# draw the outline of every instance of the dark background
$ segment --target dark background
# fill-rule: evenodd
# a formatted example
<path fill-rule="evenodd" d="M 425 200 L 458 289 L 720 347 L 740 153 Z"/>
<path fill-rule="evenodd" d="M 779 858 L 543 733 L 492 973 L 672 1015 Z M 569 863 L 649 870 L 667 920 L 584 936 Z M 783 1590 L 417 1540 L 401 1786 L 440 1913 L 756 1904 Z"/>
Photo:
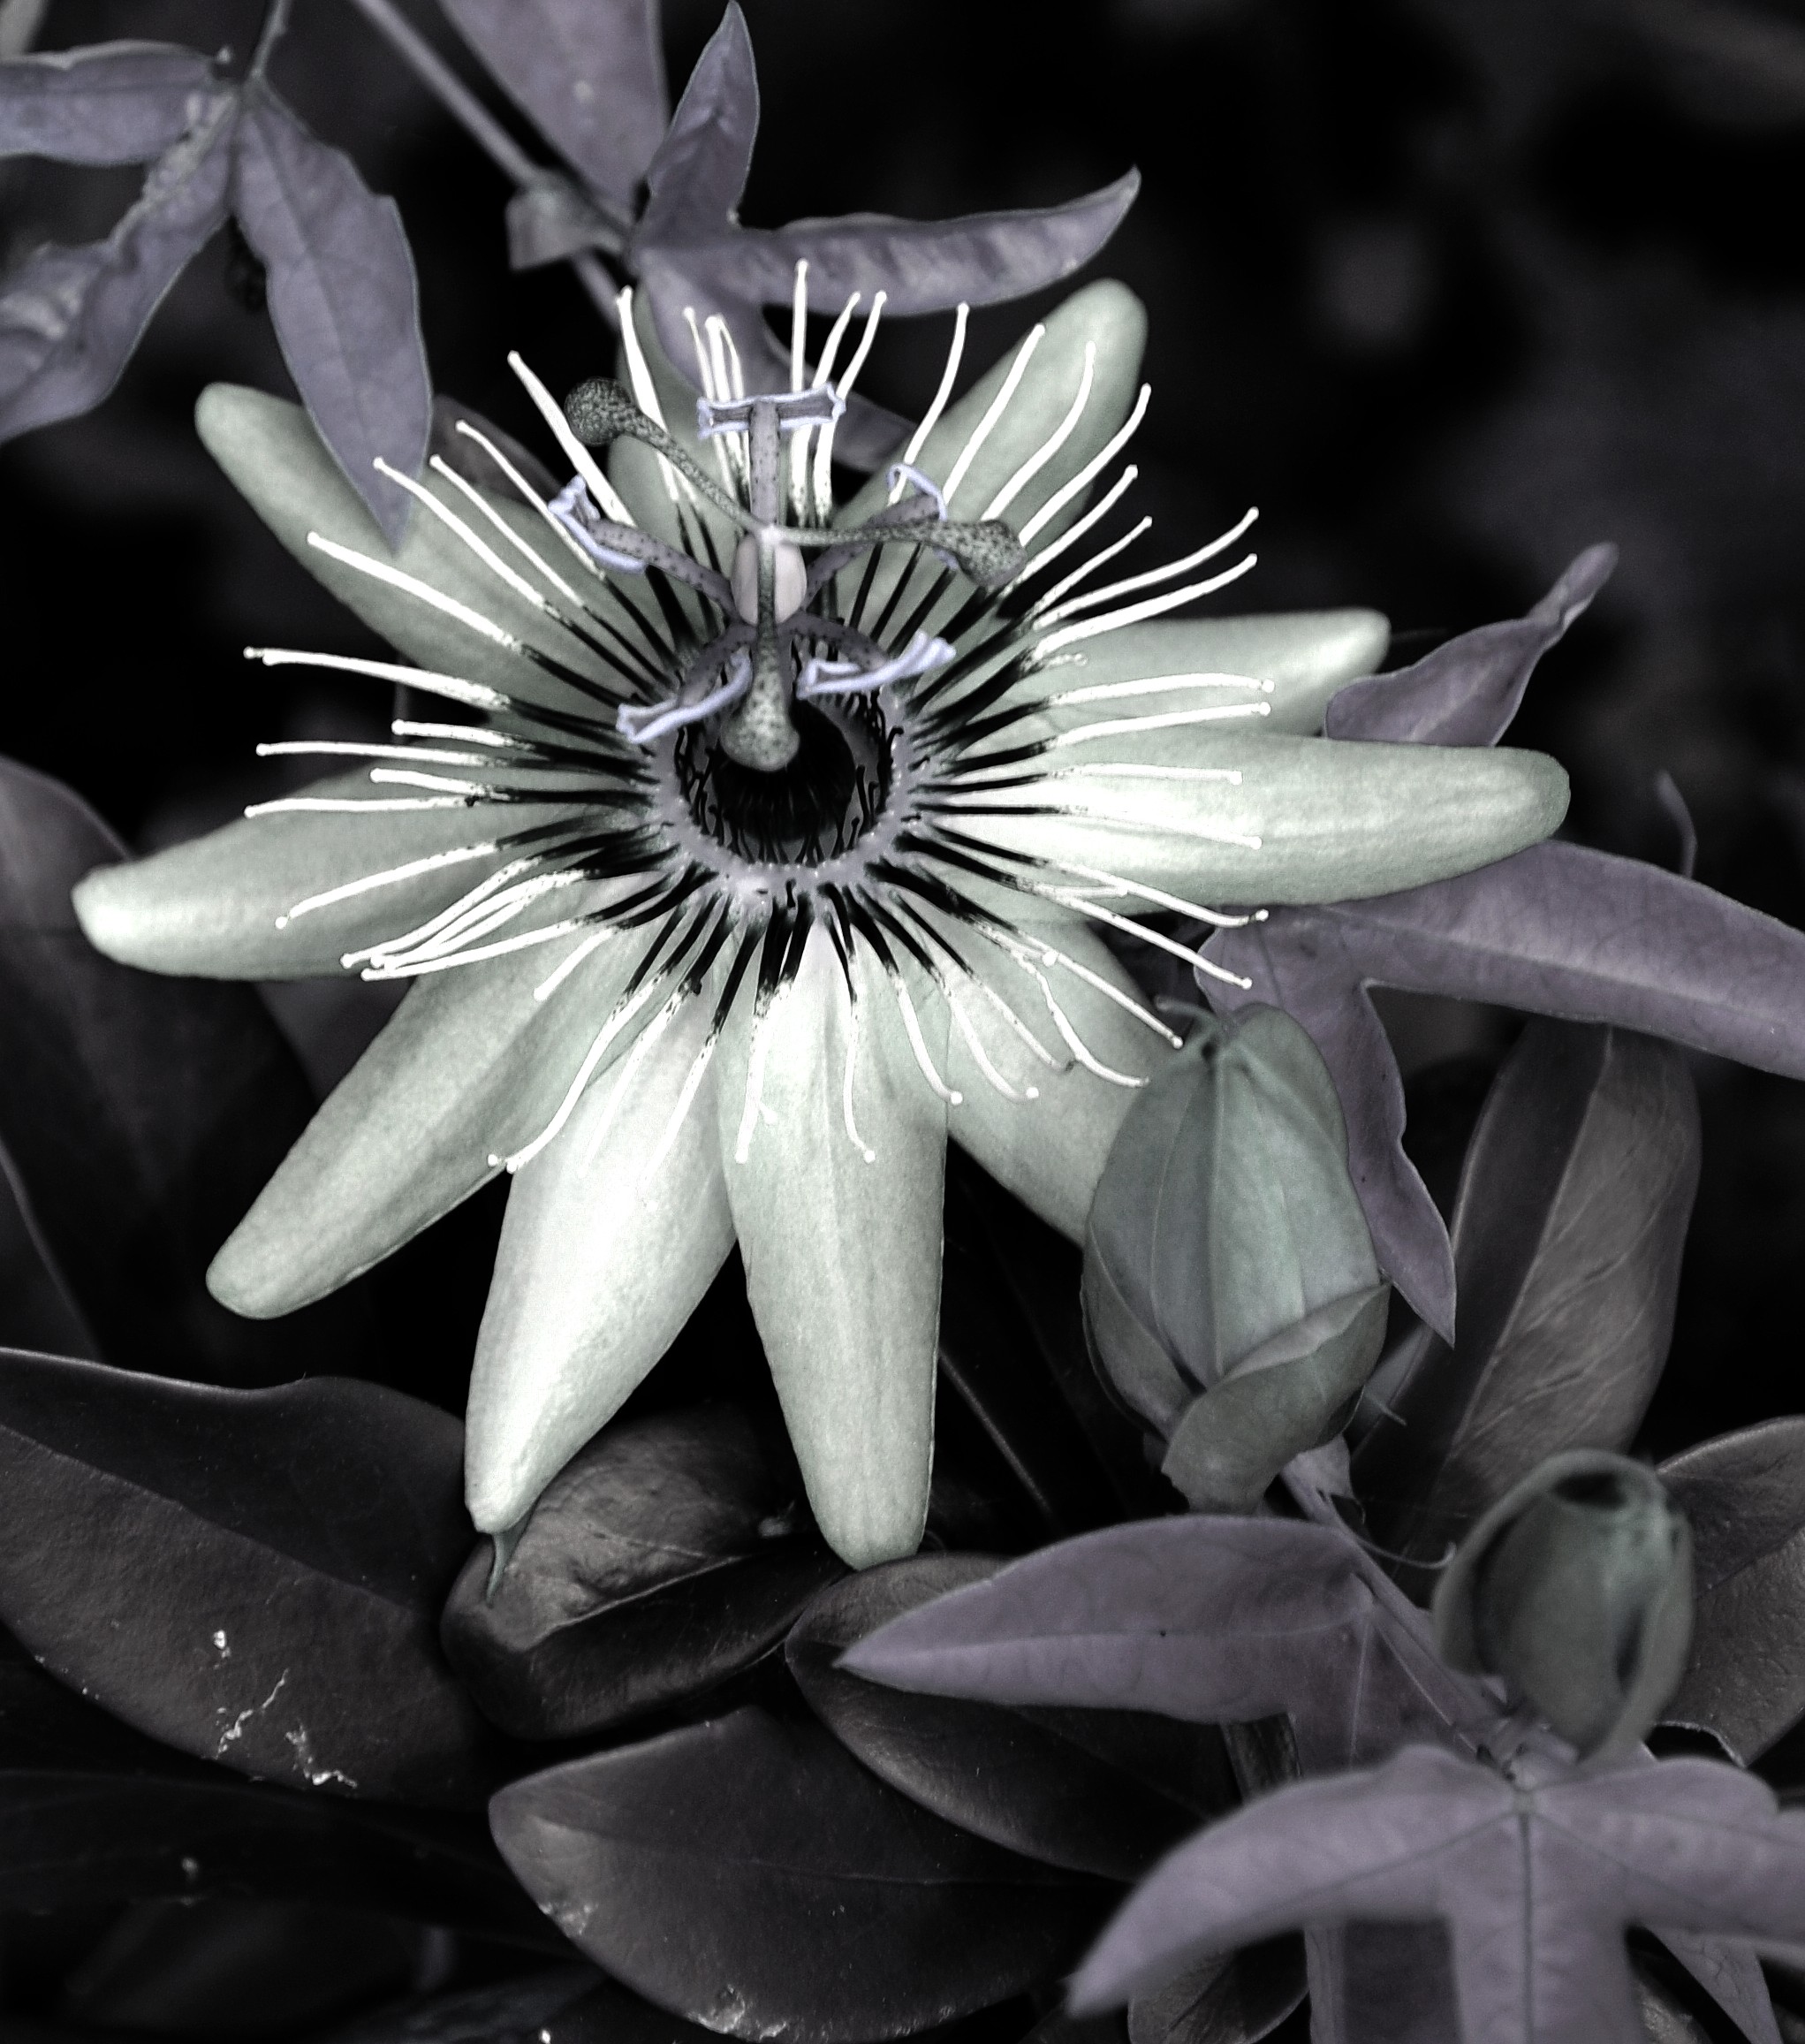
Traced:
<path fill-rule="evenodd" d="M 1805 596 L 1800 575 L 1805 515 L 1805 6 L 1787 0 L 747 0 L 765 98 L 747 223 L 867 208 L 924 217 L 1064 199 L 1140 165 L 1144 194 L 1101 262 L 1149 303 L 1155 402 L 1136 451 L 1160 549 L 1180 552 L 1257 502 L 1262 565 L 1237 597 L 1259 609 L 1370 602 L 1394 619 L 1399 658 L 1533 600 L 1582 544 L 1609 537 L 1623 549 L 1614 583 L 1537 680 L 1516 735 L 1557 752 L 1574 774 L 1575 837 L 1665 857 L 1672 837 L 1650 788 L 1665 768 L 1694 809 L 1703 878 L 1794 923 L 1805 922 Z M 257 738 L 376 733 L 388 705 L 311 676 L 247 668 L 246 642 L 365 650 L 361 634 L 270 541 L 201 452 L 189 422 L 195 392 L 216 376 L 287 387 L 269 328 L 224 237 L 171 293 L 119 390 L 96 414 L 0 450 L 6 646 L 0 746 L 72 784 L 140 848 L 193 834 L 273 786 L 250 753 Z M 504 354 L 518 346 L 557 389 L 607 365 L 609 337 L 565 270 L 510 275 L 501 226 L 507 186 L 345 0 L 301 0 L 274 76 L 304 116 L 399 201 L 419 263 L 427 339 L 437 385 L 531 437 Z M 1672 1361 L 1645 1444 L 1657 1448 L 1798 1404 L 1797 1267 L 1805 1236 L 1805 1091 L 1701 1060 L 1708 1152 Z M 134 35 L 246 49 L 262 17 L 254 0 L 50 0 L 40 48 Z M 102 233 L 134 192 L 135 175 L 0 164 L 4 253 Z M 1456 1052 L 1494 1058 L 1510 1037 L 1507 1017 L 1401 999 L 1387 1009 L 1410 1071 Z M 365 989 L 276 996 L 324 1083 L 381 1013 Z M 949 323 L 897 326 L 877 351 L 867 387 L 906 410 L 932 391 Z M 670 72 L 679 85 L 717 19 L 713 0 L 671 0 L 666 10 Z M 1004 347 L 1036 308 L 1010 307 L 975 320 L 974 369 Z M 478 80 L 430 5 L 409 0 L 412 16 Z"/>

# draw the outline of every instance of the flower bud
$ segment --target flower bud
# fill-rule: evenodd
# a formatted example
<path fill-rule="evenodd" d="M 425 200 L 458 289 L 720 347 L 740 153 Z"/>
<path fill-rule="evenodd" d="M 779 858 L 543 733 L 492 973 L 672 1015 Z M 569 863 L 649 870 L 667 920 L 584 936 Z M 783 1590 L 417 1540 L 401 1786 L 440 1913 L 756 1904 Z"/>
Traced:
<path fill-rule="evenodd" d="M 1581 1449 L 1548 1458 L 1475 1525 L 1453 1560 L 1434 1600 L 1437 1637 L 1445 1658 L 1458 1668 L 1497 1675 L 1583 1755 L 1621 1753 L 1636 1744 L 1677 1686 L 1686 1664 L 1693 1618 L 1690 1529 L 1651 1470 L 1614 1454 Z"/>
<path fill-rule="evenodd" d="M 1345 1125 L 1331 1077 L 1308 1033 L 1281 1010 L 1254 1007 L 1228 1020 L 1202 1018 L 1185 1049 L 1141 1094 L 1124 1121 L 1092 1204 L 1082 1290 L 1088 1329 L 1098 1367 L 1121 1402 L 1167 1440 L 1164 1471 L 1199 1509 L 1248 1509 L 1286 1461 L 1339 1433 L 1379 1351 L 1389 1300 L 1347 1165 Z"/>

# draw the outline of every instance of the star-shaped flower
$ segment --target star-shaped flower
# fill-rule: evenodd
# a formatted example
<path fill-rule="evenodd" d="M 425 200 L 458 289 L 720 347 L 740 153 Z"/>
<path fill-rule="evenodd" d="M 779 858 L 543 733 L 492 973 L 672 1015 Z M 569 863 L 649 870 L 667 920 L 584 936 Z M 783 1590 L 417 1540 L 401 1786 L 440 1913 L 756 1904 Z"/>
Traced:
<path fill-rule="evenodd" d="M 738 1240 L 752 1302 L 816 1516 L 838 1552 L 860 1565 L 913 1550 L 923 1524 L 931 1450 L 944 1143 L 949 1134 L 1044 1217 L 1075 1236 L 1126 1104 L 1176 1041 L 1100 940 L 1104 929 L 1188 954 L 1146 916 L 1240 921 L 1204 903 L 1339 900 L 1460 872 L 1540 840 L 1565 809 L 1559 767 L 1529 752 L 1331 742 L 1312 736 L 1332 690 L 1374 664 L 1384 627 L 1369 612 L 1179 622 L 1167 616 L 1245 571 L 1232 532 L 1168 566 L 1111 581 L 1101 573 L 1141 528 L 1085 551 L 1134 477 L 1115 465 L 1146 404 L 1135 384 L 1143 315 L 1120 286 L 1081 291 L 950 408 L 958 357 L 896 464 L 837 510 L 830 491 L 834 422 L 872 342 L 874 316 L 837 375 L 846 322 L 781 393 L 746 396 L 725 326 L 699 331 L 700 435 L 680 429 L 677 379 L 625 317 L 626 384 L 586 384 L 564 411 L 520 368 L 577 477 L 550 502 L 495 448 L 495 494 L 437 463 L 399 553 L 391 553 L 297 409 L 245 390 L 210 391 L 199 414 L 206 442 L 286 544 L 417 665 L 265 650 L 253 657 L 353 671 L 448 700 L 442 719 L 398 718 L 392 747 L 346 747 L 355 768 L 191 845 L 88 877 L 76 897 L 84 928 L 110 956 L 159 970 L 256 978 L 342 973 L 418 983 L 218 1255 L 209 1281 L 240 1312 L 278 1315 L 344 1284 L 504 1168 L 515 1174 L 470 1394 L 467 1499 L 477 1526 L 502 1537 L 658 1358 Z"/>

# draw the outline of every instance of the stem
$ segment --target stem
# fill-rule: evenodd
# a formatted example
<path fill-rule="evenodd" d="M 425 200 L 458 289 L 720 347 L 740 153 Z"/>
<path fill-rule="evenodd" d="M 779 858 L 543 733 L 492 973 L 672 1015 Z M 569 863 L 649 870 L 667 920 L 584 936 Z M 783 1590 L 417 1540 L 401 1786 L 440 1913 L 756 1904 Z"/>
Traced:
<path fill-rule="evenodd" d="M 261 79 L 264 74 L 276 45 L 286 29 L 292 0 L 271 0 L 246 75 L 254 79 Z"/>
<path fill-rule="evenodd" d="M 547 172 L 527 155 L 437 52 L 389 0 L 353 0 L 353 4 L 391 44 L 412 71 L 519 189 L 542 182 Z M 618 325 L 614 285 L 603 263 L 589 251 L 580 251 L 567 259 L 603 318 L 611 326 Z M 285 9 L 289 0 L 277 0 L 277 5 Z"/>

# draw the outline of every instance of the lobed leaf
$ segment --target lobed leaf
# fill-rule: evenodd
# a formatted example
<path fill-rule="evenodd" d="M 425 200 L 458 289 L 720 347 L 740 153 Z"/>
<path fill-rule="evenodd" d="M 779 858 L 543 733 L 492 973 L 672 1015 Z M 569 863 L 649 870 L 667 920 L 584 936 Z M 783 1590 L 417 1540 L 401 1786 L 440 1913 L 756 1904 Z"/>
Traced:
<path fill-rule="evenodd" d="M 152 166 L 140 196 L 103 240 L 74 247 L 43 247 L 11 273 L 0 295 L 0 441 L 91 409 L 111 391 L 162 299 L 186 265 L 225 220 L 236 107 L 232 95 L 220 93 L 196 125 Z"/>
<path fill-rule="evenodd" d="M 1544 1458 L 1569 1448 L 1621 1449 L 1633 1439 L 1668 1355 L 1683 1245 L 1700 1170 L 1699 1112 L 1688 1066 L 1672 1045 L 1622 1030 L 1538 1020 L 1527 1028 L 1497 1077 L 1469 1144 L 1453 1215 L 1452 1242 L 1461 1311 L 1454 1345 L 1430 1338 L 1403 1382 L 1387 1387 L 1384 1409 L 1361 1443 L 1353 1465 L 1355 1484 L 1380 1544 L 1399 1554 L 1430 1563 Z"/>
<path fill-rule="evenodd" d="M 256 1776 L 340 1792 L 436 1804 L 466 1804 L 482 1792 L 482 1725 L 438 1653 L 434 1624 L 445 1586 L 470 1539 L 461 1505 L 461 1430 L 449 1415 L 368 1382 L 323 1377 L 265 1392 L 234 1392 L 141 1377 L 64 1359 L 0 1351 L 0 1472 L 14 1517 L 0 1561 L 0 1617 L 42 1663 L 125 1721 L 181 1751 Z"/>
<path fill-rule="evenodd" d="M 341 467 L 394 546 L 406 530 L 412 499 L 373 468 L 378 457 L 411 478 L 421 471 L 431 428 L 432 399 L 419 321 L 417 285 L 411 255 L 394 201 L 372 195 L 347 156 L 320 142 L 266 86 L 247 86 L 232 171 L 232 205 L 247 239 L 269 269 L 268 305 L 282 350 L 309 414 Z"/>

